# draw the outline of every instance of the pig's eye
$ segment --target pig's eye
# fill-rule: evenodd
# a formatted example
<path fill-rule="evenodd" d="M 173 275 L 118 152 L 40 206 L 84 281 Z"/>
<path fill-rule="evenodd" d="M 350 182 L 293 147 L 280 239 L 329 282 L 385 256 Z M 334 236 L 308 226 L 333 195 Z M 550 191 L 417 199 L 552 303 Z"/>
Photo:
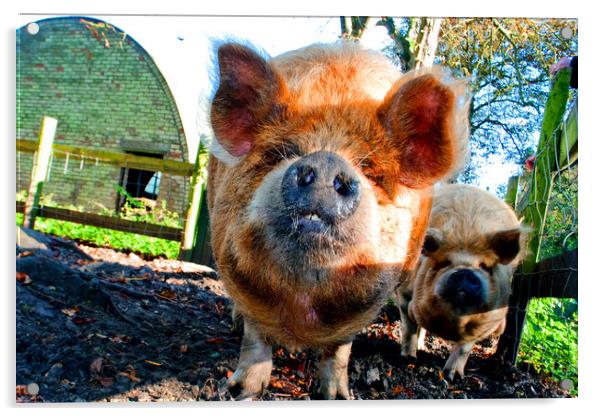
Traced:
<path fill-rule="evenodd" d="M 449 260 L 445 259 L 446 260 L 439 261 L 435 263 L 433 267 L 435 270 L 439 270 L 449 266 L 451 265 L 451 262 Z"/>
<path fill-rule="evenodd" d="M 263 155 L 262 160 L 265 165 L 269 166 L 273 166 L 279 163 L 284 160 L 289 159 L 300 156 L 302 153 L 298 146 L 294 143 L 288 142 L 284 142 L 268 149 Z"/>
<path fill-rule="evenodd" d="M 483 270 L 490 274 L 492 273 L 493 268 L 492 266 L 488 266 L 484 263 L 480 263 L 479 267 Z"/>

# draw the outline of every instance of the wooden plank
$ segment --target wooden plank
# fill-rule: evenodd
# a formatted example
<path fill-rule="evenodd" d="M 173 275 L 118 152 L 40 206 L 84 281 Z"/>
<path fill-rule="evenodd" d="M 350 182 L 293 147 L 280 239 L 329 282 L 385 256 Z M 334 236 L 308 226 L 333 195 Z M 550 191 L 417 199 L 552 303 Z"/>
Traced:
<path fill-rule="evenodd" d="M 507 189 L 505 197 L 505 202 L 515 210 L 516 209 L 518 190 L 519 176 L 513 176 L 508 179 Z"/>
<path fill-rule="evenodd" d="M 26 228 L 33 229 L 35 225 L 35 219 L 38 212 L 38 207 L 43 189 L 43 185 L 47 176 L 50 163 L 50 159 L 52 155 L 53 143 L 58 121 L 55 118 L 44 116 L 41 125 L 39 142 L 32 142 L 35 155 L 32 170 L 32 174 L 27 199 L 25 203 L 23 225 Z"/>
<path fill-rule="evenodd" d="M 523 283 L 518 283 L 517 287 L 522 287 L 524 293 L 520 295 L 528 299 L 535 298 L 549 297 L 562 298 L 578 298 L 578 249 L 576 249 L 557 256 L 543 260 L 537 263 L 533 272 L 526 274 L 517 274 L 514 279 L 522 279 Z"/>
<path fill-rule="evenodd" d="M 206 173 L 205 169 L 207 157 L 199 143 L 195 164 L 195 172 L 191 179 L 189 191 L 187 215 L 184 230 L 182 236 L 182 241 L 179 256 L 180 260 L 191 261 L 192 255 L 192 251 L 197 233 L 197 229 L 199 217 L 199 212 L 201 208 L 202 197 L 204 193 L 204 188 Z"/>
<path fill-rule="evenodd" d="M 578 140 L 578 102 L 576 101 L 571 109 L 563 128 L 559 133 L 559 137 L 557 143 L 557 169 L 561 170 L 565 169 L 577 160 L 578 152 L 578 148 L 577 144 Z"/>
<path fill-rule="evenodd" d="M 496 355 L 506 362 L 514 364 L 517 356 L 528 305 L 529 299 L 542 297 L 573 298 L 578 298 L 578 250 L 576 249 L 537 263 L 530 273 L 520 272 L 515 275 L 512 284 L 512 294 L 509 301 L 509 309 L 506 318 L 506 327 L 498 343 Z"/>
<path fill-rule="evenodd" d="M 39 217 L 49 218 L 110 229 L 164 239 L 174 241 L 181 241 L 182 229 L 141 222 L 127 220 L 119 218 L 99 215 L 53 207 L 39 207 L 38 214 Z M 16 212 L 22 212 L 24 206 L 24 202 L 16 201 Z"/>
<path fill-rule="evenodd" d="M 204 192 L 202 197 L 197 229 L 197 233 L 194 245 L 192 249 L 192 254 L 191 261 L 211 267 L 215 268 L 215 261 L 212 254 L 212 250 L 210 242 L 210 229 L 209 212 L 206 197 L 206 192 Z"/>
<path fill-rule="evenodd" d="M 506 316 L 506 326 L 504 331 L 499 338 L 495 355 L 504 362 L 514 365 L 517 357 L 528 304 L 528 299 L 519 295 L 523 292 L 519 290 L 517 294 L 512 294 L 510 298 L 508 312 Z M 514 281 L 513 284 L 520 281 Z"/>
<path fill-rule="evenodd" d="M 54 157 L 64 158 L 68 155 L 78 157 L 82 157 L 108 164 L 151 171 L 158 171 L 178 176 L 193 176 L 195 169 L 195 165 L 187 162 L 165 159 L 161 159 L 99 149 L 68 145 L 56 143 L 52 146 Z M 17 139 L 17 151 L 28 152 L 32 153 L 36 151 L 36 142 L 31 140 Z"/>
<path fill-rule="evenodd" d="M 556 173 L 556 153 L 557 147 L 555 141 L 557 129 L 561 125 L 565 113 L 569 87 L 570 75 L 570 69 L 562 69 L 557 75 L 552 84 L 545 109 L 537 152 L 537 157 L 531 179 L 529 194 L 529 201 L 524 212 L 519 214 L 524 215 L 524 221 L 533 228 L 532 238 L 529 243 L 529 250 L 530 254 L 525 260 L 522 267 L 525 272 L 531 272 L 539 260 L 541 240 L 546 219 L 549 200 Z"/>

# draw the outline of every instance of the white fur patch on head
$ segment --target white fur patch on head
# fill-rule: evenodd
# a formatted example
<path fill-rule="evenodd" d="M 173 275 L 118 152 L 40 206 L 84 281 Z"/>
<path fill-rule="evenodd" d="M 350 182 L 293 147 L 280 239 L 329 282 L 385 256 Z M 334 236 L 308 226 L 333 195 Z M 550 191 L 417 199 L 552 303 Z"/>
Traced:
<path fill-rule="evenodd" d="M 234 156 L 224 149 L 217 139 L 213 134 L 211 139 L 209 147 L 209 152 L 217 158 L 222 162 L 229 166 L 233 166 L 239 163 L 243 158 L 243 156 L 239 157 Z"/>
<path fill-rule="evenodd" d="M 271 211 L 278 208 L 282 203 L 281 190 L 281 183 L 284 175 L 289 166 L 295 162 L 297 158 L 284 160 L 278 167 L 272 170 L 264 177 L 259 186 L 254 193 L 253 198 L 247 209 L 247 216 L 251 221 L 265 224 L 266 220 L 272 213 Z"/>

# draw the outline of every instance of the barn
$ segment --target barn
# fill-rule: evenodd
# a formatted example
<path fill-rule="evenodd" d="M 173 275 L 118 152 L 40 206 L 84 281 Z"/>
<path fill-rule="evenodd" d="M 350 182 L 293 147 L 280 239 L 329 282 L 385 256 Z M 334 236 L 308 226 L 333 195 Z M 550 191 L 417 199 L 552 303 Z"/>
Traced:
<path fill-rule="evenodd" d="M 59 120 L 54 143 L 121 152 L 150 157 L 188 162 L 188 147 L 180 116 L 168 84 L 151 56 L 138 42 L 121 30 L 107 22 L 86 17 L 72 16 L 45 19 L 23 26 L 17 30 L 16 49 L 16 79 L 17 85 L 16 110 L 17 140 L 37 140 L 43 115 L 50 116 Z M 134 168 L 110 166 L 94 160 L 66 156 L 59 158 L 53 158 L 47 183 L 44 189 L 45 196 L 57 204 L 98 211 L 119 210 L 124 201 L 123 190 L 135 197 L 164 202 L 168 209 L 183 214 L 186 207 L 188 187 L 187 178 Z M 31 175 L 33 157 L 32 153 L 17 152 L 17 192 L 27 190 Z"/>

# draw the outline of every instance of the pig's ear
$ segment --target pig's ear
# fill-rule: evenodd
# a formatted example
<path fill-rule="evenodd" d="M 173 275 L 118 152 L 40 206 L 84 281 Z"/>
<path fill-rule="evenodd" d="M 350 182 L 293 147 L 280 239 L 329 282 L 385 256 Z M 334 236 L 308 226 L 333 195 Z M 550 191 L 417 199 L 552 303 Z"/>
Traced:
<path fill-rule="evenodd" d="M 458 81 L 455 85 L 444 83 L 441 77 L 433 74 L 427 74 L 415 77 L 407 81 L 403 79 L 393 86 L 378 111 L 379 118 L 393 144 L 398 151 L 399 177 L 402 184 L 409 187 L 419 188 L 428 186 L 452 173 L 462 161 L 466 137 L 466 132 L 463 124 L 467 123 L 467 106 L 461 103 L 459 95 L 466 94 L 466 84 Z"/>
<path fill-rule="evenodd" d="M 507 264 L 513 261 L 518 256 L 521 251 L 521 248 L 523 237 L 525 230 L 519 228 L 496 232 L 489 237 L 489 245 L 499 258 L 499 262 L 503 264 Z"/>
<path fill-rule="evenodd" d="M 219 47 L 217 54 L 219 69 L 219 85 L 212 102 L 211 111 L 211 124 L 219 143 L 231 156 L 238 157 L 243 156 L 249 152 L 254 142 L 259 126 L 269 117 L 275 106 L 277 100 L 285 87 L 281 78 L 267 61 L 260 56 L 254 51 L 242 45 L 234 43 L 228 43 Z"/>
<path fill-rule="evenodd" d="M 422 247 L 422 255 L 429 256 L 435 253 L 440 248 L 442 241 L 442 235 L 440 231 L 433 228 L 429 228 L 426 233 Z"/>

